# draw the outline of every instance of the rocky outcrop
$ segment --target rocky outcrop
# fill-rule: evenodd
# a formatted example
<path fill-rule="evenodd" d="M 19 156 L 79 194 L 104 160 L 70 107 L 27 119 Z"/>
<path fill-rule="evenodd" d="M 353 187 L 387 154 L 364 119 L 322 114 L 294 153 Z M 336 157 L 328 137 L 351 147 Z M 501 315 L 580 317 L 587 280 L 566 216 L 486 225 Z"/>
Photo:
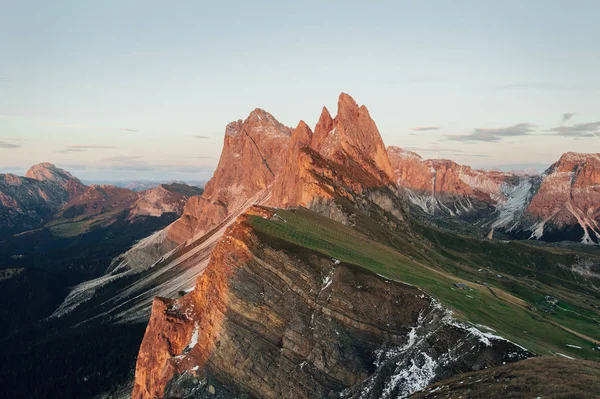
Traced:
<path fill-rule="evenodd" d="M 263 208 L 254 208 L 232 225 L 214 250 L 208 267 L 198 279 L 194 292 L 176 300 L 158 298 L 154 301 L 152 314 L 137 361 L 133 399 L 172 397 L 266 398 L 297 397 L 393 398 L 411 393 L 433 381 L 464 371 L 477 370 L 522 358 L 531 354 L 506 341 L 489 336 L 455 321 L 438 303 L 417 288 L 385 279 L 369 272 L 309 250 L 263 239 L 245 222 L 248 217 L 274 218 L 273 212 Z"/>
<path fill-rule="evenodd" d="M 179 215 L 183 214 L 184 208 L 188 200 L 192 197 L 198 196 L 202 194 L 202 190 L 194 187 L 181 184 L 162 184 L 157 187 L 142 192 L 140 197 L 133 205 L 129 213 L 129 218 L 132 219 L 138 216 L 148 216 L 159 217 L 164 214 L 171 213 Z"/>

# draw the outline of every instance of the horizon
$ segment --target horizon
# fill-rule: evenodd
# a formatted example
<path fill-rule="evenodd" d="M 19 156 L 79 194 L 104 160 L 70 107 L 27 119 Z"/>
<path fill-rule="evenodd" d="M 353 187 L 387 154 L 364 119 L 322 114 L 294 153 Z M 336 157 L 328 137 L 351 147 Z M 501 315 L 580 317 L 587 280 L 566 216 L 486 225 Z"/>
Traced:
<path fill-rule="evenodd" d="M 600 65 L 600 53 L 591 51 L 598 38 L 594 17 L 600 9 L 597 2 L 580 1 L 577 7 L 558 2 L 483 4 L 477 2 L 406 5 L 391 2 L 363 5 L 353 2 L 316 3 L 272 6 L 267 4 L 204 5 L 188 3 L 176 8 L 156 2 L 107 2 L 87 6 L 65 2 L 48 6 L 35 1 L 24 4 L 10 4 L 1 17 L 3 51 L 0 69 L 0 172 L 23 173 L 32 165 L 49 161 L 85 180 L 101 181 L 116 180 L 208 180 L 215 169 L 222 146 L 225 127 L 232 120 L 244 119 L 255 107 L 263 108 L 286 126 L 294 127 L 304 119 L 313 129 L 323 105 L 335 114 L 337 95 L 344 90 L 369 109 L 387 147 L 393 145 L 413 151 L 428 159 L 444 158 L 478 169 L 504 171 L 534 169 L 541 173 L 565 152 L 600 153 L 600 116 L 596 102 L 600 89 L 596 76 Z"/>

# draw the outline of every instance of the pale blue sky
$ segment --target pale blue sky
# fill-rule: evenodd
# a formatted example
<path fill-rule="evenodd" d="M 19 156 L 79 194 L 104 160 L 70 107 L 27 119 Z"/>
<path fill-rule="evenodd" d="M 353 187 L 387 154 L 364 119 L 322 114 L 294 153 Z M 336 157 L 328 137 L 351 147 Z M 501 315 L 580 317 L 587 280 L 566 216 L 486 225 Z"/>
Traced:
<path fill-rule="evenodd" d="M 600 34 L 598 1 L 380 1 L 370 5 L 363 1 L 231 2 L 178 1 L 0 1 L 0 171 L 22 172 L 28 165 L 49 160 L 86 179 L 208 179 L 219 158 L 225 124 L 244 117 L 255 107 L 265 108 L 284 124 L 294 127 L 301 118 L 313 126 L 324 104 L 334 113 L 338 94 L 344 90 L 370 109 L 386 144 L 412 148 L 426 157 L 442 157 L 483 168 L 516 168 L 549 165 L 565 151 L 600 152 Z"/>

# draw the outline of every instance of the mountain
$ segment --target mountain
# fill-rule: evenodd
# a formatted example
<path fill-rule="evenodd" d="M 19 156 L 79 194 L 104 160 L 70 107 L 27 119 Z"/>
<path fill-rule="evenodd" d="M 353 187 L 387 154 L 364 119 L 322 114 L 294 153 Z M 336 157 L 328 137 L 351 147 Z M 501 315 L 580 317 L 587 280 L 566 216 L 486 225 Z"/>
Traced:
<path fill-rule="evenodd" d="M 302 120 L 292 132 L 282 169 L 274 174 L 271 192 L 260 205 L 247 209 L 215 235 L 197 239 L 217 241 L 209 259 L 202 257 L 203 267 L 194 287 L 177 299 L 156 298 L 137 360 L 133 398 L 171 397 L 194 398 L 292 397 L 389 398 L 406 396 L 436 381 L 464 372 L 489 368 L 539 354 L 567 353 L 594 358 L 592 329 L 599 312 L 589 302 L 598 291 L 600 256 L 460 236 L 435 228 L 412 215 L 395 181 L 398 174 L 365 107 L 359 107 L 347 94 L 341 94 L 335 119 L 324 108 L 314 133 Z M 450 173 L 446 182 L 457 198 L 478 194 L 481 203 L 494 198 L 488 182 L 512 184 L 509 176 L 483 176 L 469 169 Z M 560 322 L 543 314 L 565 314 L 544 303 L 544 294 L 560 292 L 561 300 L 593 316 L 581 326 L 573 319 Z M 189 257 L 189 240 L 157 264 L 183 264 Z M 463 187 L 450 181 L 463 173 L 472 177 Z M 483 187 L 473 190 L 473 181 Z"/>
<path fill-rule="evenodd" d="M 402 186 L 416 173 L 398 174 L 398 161 L 385 146 L 367 109 L 341 93 L 335 118 L 324 107 L 314 131 L 301 120 L 293 130 L 259 108 L 226 127 L 223 149 L 217 170 L 201 196 L 189 198 L 179 219 L 123 251 L 99 277 L 76 284 L 50 318 L 1 341 L 5 352 L 0 359 L 0 383 L 22 396 L 35 397 L 132 397 L 241 398 L 297 397 L 380 398 L 403 397 L 462 373 L 490 369 L 536 355 L 569 357 L 598 360 L 597 299 L 600 282 L 600 256 L 593 247 L 559 247 L 525 241 L 487 240 L 473 234 L 458 234 L 449 227 L 474 226 L 456 212 L 430 215 L 410 201 L 409 194 L 432 195 Z M 488 178 L 467 167 L 461 172 L 482 183 L 458 186 L 448 198 L 481 203 L 482 232 L 495 216 L 495 193 L 487 187 Z M 461 176 L 450 164 L 439 187 L 455 187 Z M 488 181 L 517 187 L 509 174 Z M 151 199 L 140 208 L 154 209 Z"/>
<path fill-rule="evenodd" d="M 600 154 L 581 154 L 568 152 L 545 171 L 536 193 L 527 207 L 518 228 L 532 232 L 532 237 L 552 241 L 559 241 L 566 238 L 580 241 L 586 244 L 600 244 Z"/>
<path fill-rule="evenodd" d="M 600 198 L 599 178 L 600 174 L 600 155 L 567 153 L 540 176 L 526 176 L 510 173 L 478 170 L 447 160 L 436 159 L 424 161 L 418 154 L 395 147 L 388 147 L 387 151 L 393 166 L 395 182 L 403 188 L 404 194 L 413 207 L 436 219 L 437 223 L 447 225 L 453 219 L 470 222 L 467 231 L 473 223 L 485 234 L 492 229 L 508 234 L 512 238 L 552 241 L 577 241 L 587 244 L 600 244 L 600 213 L 598 205 Z"/>
<path fill-rule="evenodd" d="M 43 163 L 34 166 L 29 169 L 24 177 L 17 176 L 12 174 L 0 174 L 0 234 L 4 235 L 38 227 L 58 209 L 71 199 L 85 191 L 85 186 L 77 179 L 67 172 L 49 163 Z"/>

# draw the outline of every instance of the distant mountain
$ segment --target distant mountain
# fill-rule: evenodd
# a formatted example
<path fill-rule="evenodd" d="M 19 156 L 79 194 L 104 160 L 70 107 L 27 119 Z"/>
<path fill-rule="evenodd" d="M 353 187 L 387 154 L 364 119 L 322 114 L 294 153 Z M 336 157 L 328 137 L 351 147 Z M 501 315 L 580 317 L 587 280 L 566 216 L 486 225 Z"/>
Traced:
<path fill-rule="evenodd" d="M 162 184 L 182 184 L 186 185 L 200 188 L 204 188 L 206 181 L 154 181 L 144 180 L 122 181 L 115 181 L 108 180 L 104 181 L 95 181 L 85 182 L 89 185 L 95 184 L 100 185 L 113 185 L 119 187 L 128 189 L 132 191 L 139 192 L 148 190 L 159 186 Z"/>
<path fill-rule="evenodd" d="M 0 174 L 0 235 L 27 230 L 37 227 L 50 218 L 52 214 L 70 200 L 83 192 L 86 187 L 76 178 L 67 172 L 49 163 L 42 163 L 29 169 L 24 177 L 17 176 L 12 174 Z"/>
<path fill-rule="evenodd" d="M 418 154 L 395 147 L 388 147 L 388 153 L 394 169 L 395 180 L 413 207 L 435 218 L 437 222 L 447 225 L 450 219 L 463 220 L 474 224 L 486 232 L 494 229 L 515 238 L 551 241 L 577 241 L 587 244 L 600 244 L 600 154 L 584 154 L 566 153 L 542 174 L 537 176 L 500 172 L 475 170 L 448 160 L 423 160 Z"/>

